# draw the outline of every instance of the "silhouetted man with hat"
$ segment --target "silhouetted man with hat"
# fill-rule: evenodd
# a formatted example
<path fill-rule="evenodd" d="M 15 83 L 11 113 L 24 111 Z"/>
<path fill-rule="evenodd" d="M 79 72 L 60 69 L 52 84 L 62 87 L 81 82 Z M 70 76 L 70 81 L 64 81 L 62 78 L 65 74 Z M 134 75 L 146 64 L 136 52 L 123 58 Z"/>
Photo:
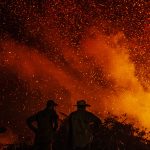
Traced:
<path fill-rule="evenodd" d="M 93 114 L 85 109 L 88 107 L 90 107 L 90 105 L 85 102 L 87 101 L 83 100 L 79 100 L 75 106 L 77 106 L 77 110 L 75 111 L 70 114 L 68 119 L 69 125 L 69 139 L 70 149 L 75 150 L 90 150 L 91 148 L 91 144 L 93 139 L 94 133 L 93 128 L 100 126 L 101 122 L 101 120 Z"/>
<path fill-rule="evenodd" d="M 48 102 L 47 100 L 47 105 L 45 109 L 32 116 L 27 119 L 27 123 L 29 127 L 33 132 L 34 130 L 35 135 L 35 139 L 34 148 L 37 150 L 48 150 L 52 149 L 52 142 L 55 132 L 58 127 L 58 116 L 55 110 L 55 106 L 57 106 L 57 105 L 53 100 L 49 100 Z M 36 122 L 37 125 L 36 126 L 32 123 Z"/>

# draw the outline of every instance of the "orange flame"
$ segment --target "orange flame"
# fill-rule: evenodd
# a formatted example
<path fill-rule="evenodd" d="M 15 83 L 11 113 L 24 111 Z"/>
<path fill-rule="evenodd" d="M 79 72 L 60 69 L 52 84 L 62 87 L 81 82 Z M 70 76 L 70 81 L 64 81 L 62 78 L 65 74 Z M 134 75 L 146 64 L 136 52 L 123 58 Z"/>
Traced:
<path fill-rule="evenodd" d="M 62 47 L 64 47 L 63 54 L 65 59 L 70 63 L 71 69 L 75 69 L 78 75 L 80 71 L 80 77 L 76 77 L 76 75 L 66 71 L 66 66 L 62 67 L 58 66 L 53 62 L 49 60 L 46 56 L 39 53 L 36 49 L 32 49 L 26 46 L 17 44 L 13 40 L 9 40 L 2 43 L 1 44 L 4 50 L 1 59 L 6 66 L 13 71 L 15 71 L 22 80 L 27 80 L 30 87 L 32 91 L 35 87 L 40 90 L 43 99 L 48 99 L 50 95 L 49 91 L 54 88 L 56 89 L 55 93 L 60 99 L 61 104 L 65 105 L 66 101 L 66 97 L 62 97 L 65 93 L 58 94 L 59 88 L 62 87 L 69 91 L 70 95 L 68 99 L 71 99 L 72 103 L 66 104 L 72 109 L 71 107 L 76 100 L 80 98 L 84 98 L 88 100 L 93 106 L 91 110 L 98 113 L 100 112 L 102 116 L 103 115 L 107 114 L 108 111 L 116 115 L 126 113 L 130 116 L 134 117 L 138 120 L 140 124 L 150 129 L 150 123 L 149 116 L 150 112 L 149 105 L 150 105 L 149 100 L 150 94 L 144 90 L 135 73 L 135 67 L 129 57 L 129 52 L 128 47 L 126 43 L 124 43 L 125 37 L 123 33 L 119 33 L 115 35 L 111 36 L 106 36 L 94 29 L 91 29 L 87 37 L 82 43 L 80 47 L 80 52 L 76 53 L 74 49 L 64 44 Z M 104 79 L 108 82 L 102 86 L 97 83 L 98 77 L 102 77 L 99 82 L 105 82 Z M 94 71 L 97 66 L 101 72 Z M 93 76 L 97 73 L 97 76 Z M 93 73 L 90 72 L 93 70 Z"/>

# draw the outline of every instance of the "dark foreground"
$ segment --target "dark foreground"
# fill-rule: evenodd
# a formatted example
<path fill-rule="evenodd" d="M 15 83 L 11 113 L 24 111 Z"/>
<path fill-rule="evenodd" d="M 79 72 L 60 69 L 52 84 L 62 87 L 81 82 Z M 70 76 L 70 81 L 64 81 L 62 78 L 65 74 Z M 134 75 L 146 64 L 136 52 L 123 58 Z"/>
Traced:
<path fill-rule="evenodd" d="M 148 135 L 145 130 L 142 131 L 137 128 L 134 128 L 132 124 L 129 124 L 125 123 L 126 118 L 125 120 L 121 122 L 117 121 L 119 119 L 116 117 L 112 116 L 105 119 L 103 125 L 97 130 L 96 128 L 95 133 L 95 134 L 92 145 L 92 150 L 150 150 L 150 141 L 145 138 L 148 136 Z M 60 127 L 60 128 L 55 138 L 53 145 L 53 150 L 70 150 L 68 147 L 68 135 L 66 134 L 67 132 L 67 126 L 66 124 L 67 120 L 65 120 Z M 23 144 L 13 145 L 8 145 L 0 147 L 0 150 L 31 150 L 33 149 L 32 145 L 28 145 L 25 143 L 21 143 Z"/>

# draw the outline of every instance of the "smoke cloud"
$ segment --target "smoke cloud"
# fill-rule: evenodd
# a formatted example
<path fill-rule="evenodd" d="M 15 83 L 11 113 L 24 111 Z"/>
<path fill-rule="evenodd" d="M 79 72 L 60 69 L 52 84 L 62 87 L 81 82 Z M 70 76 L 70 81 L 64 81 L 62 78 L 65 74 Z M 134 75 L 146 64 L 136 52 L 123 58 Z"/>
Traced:
<path fill-rule="evenodd" d="M 149 69 L 149 35 L 148 2 L 140 0 L 136 1 L 103 1 L 99 2 L 95 0 L 89 2 L 83 1 L 79 2 L 75 1 L 72 2 L 68 1 L 31 1 L 23 0 L 25 1 L 14 1 L 1 3 L 2 10 L 0 14 L 2 16 L 0 46 L 0 70 L 1 94 L 0 101 L 2 122 L 9 120 L 11 124 L 17 128 L 25 124 L 25 119 L 32 113 L 36 112 L 44 107 L 47 99 L 55 99 L 59 105 L 58 110 L 67 113 L 75 109 L 74 105 L 78 99 L 86 99 L 92 105 L 91 110 L 102 117 L 106 116 L 108 112 L 118 115 L 125 113 L 139 121 L 140 126 L 144 126 L 150 128 L 149 111 L 149 83 L 150 79 L 148 75 Z M 12 117 L 16 119 L 11 120 Z M 7 110 L 7 116 L 5 113 Z"/>

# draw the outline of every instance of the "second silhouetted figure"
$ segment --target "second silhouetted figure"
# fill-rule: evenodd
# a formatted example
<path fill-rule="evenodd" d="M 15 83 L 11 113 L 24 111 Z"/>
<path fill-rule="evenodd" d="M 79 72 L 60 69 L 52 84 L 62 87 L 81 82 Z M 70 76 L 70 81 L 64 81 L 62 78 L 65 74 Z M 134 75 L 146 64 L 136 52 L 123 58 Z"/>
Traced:
<path fill-rule="evenodd" d="M 90 106 L 88 103 L 87 105 L 85 100 L 79 100 L 75 106 L 77 106 L 77 110 L 71 113 L 68 118 L 69 126 L 69 140 L 68 142 L 70 146 L 69 146 L 71 150 L 91 150 L 91 145 L 93 141 L 94 134 L 94 130 L 92 129 L 95 129 L 101 125 L 101 120 L 92 113 L 87 111 L 86 108 Z"/>
<path fill-rule="evenodd" d="M 55 110 L 55 106 L 57 106 L 57 105 L 53 100 L 49 100 L 45 109 L 32 116 L 27 119 L 27 123 L 29 127 L 33 132 L 34 130 L 35 136 L 35 141 L 34 146 L 36 150 L 48 150 L 52 148 L 52 142 L 54 134 L 58 126 L 58 116 Z M 36 126 L 32 123 L 36 122 L 37 124 L 37 126 Z"/>

